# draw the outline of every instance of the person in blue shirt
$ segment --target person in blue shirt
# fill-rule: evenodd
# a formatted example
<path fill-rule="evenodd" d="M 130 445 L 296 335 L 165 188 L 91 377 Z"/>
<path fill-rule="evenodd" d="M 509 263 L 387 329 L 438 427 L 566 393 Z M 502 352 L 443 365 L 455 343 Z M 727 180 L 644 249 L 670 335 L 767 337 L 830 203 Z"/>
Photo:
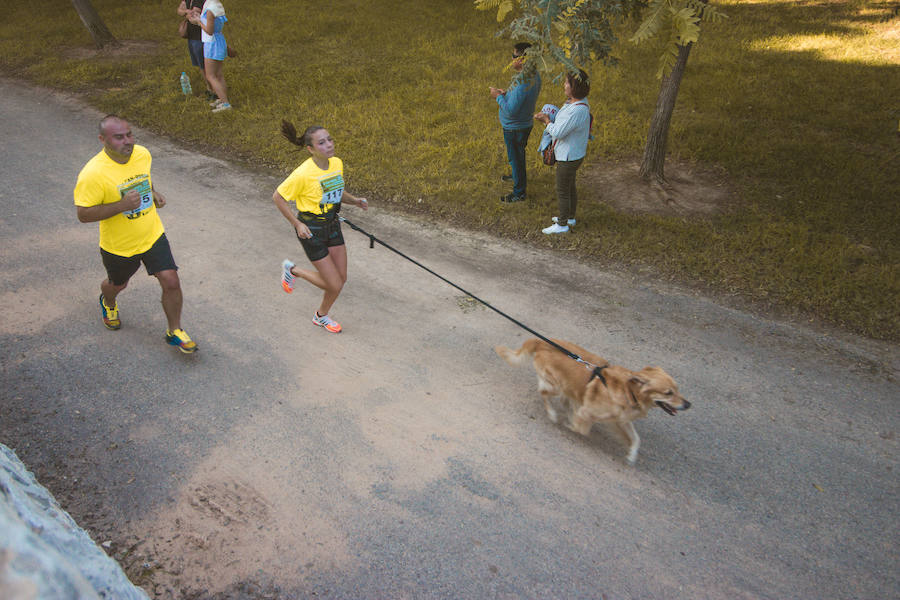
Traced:
<path fill-rule="evenodd" d="M 527 179 L 526 174 L 526 146 L 533 127 L 532 116 L 541 87 L 541 78 L 535 69 L 530 77 L 506 90 L 490 87 L 490 94 L 499 106 L 499 119 L 501 123 L 509 163 L 511 167 L 511 176 L 503 175 L 502 180 L 513 180 L 513 192 L 500 197 L 502 202 L 515 202 L 524 200 L 526 196 Z M 514 45 L 512 68 L 517 72 L 521 72 L 525 65 L 526 51 L 532 44 L 524 42 Z"/>
<path fill-rule="evenodd" d="M 557 113 L 554 121 L 544 112 L 534 113 L 534 119 L 546 124 L 545 132 L 551 136 L 556 160 L 556 187 L 558 199 L 558 215 L 552 218 L 553 225 L 541 230 L 546 234 L 557 234 L 569 232 L 570 227 L 575 225 L 575 214 L 577 203 L 575 179 L 577 170 L 581 165 L 586 154 L 587 144 L 590 137 L 591 115 L 586 98 L 590 90 L 589 80 L 585 71 L 579 70 L 578 73 L 567 73 L 564 83 L 564 90 L 567 100 Z"/>

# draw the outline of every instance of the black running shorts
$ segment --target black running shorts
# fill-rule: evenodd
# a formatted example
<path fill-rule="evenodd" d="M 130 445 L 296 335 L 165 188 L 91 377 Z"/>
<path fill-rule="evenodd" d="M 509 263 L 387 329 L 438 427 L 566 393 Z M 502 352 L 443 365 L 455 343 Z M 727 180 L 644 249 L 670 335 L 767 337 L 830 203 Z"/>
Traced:
<path fill-rule="evenodd" d="M 114 285 L 119 286 L 126 284 L 139 268 L 142 262 L 150 276 L 165 270 L 177 270 L 166 235 L 163 233 L 146 252 L 129 257 L 125 257 L 110 253 L 100 248 L 103 263 L 106 269 L 109 281 Z"/>
<path fill-rule="evenodd" d="M 324 258 L 328 255 L 330 247 L 340 246 L 345 244 L 342 234 L 340 222 L 337 218 L 328 221 L 318 220 L 303 220 L 310 230 L 312 237 L 308 239 L 304 239 L 297 236 L 307 256 L 311 262 L 315 262 Z"/>

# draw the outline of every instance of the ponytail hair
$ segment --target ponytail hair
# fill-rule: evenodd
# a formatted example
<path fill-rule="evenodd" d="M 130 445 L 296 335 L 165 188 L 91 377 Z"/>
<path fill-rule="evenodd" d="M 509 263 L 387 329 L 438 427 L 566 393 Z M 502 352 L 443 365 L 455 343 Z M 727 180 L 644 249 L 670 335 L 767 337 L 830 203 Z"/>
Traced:
<path fill-rule="evenodd" d="M 325 127 L 315 125 L 307 128 L 301 138 L 298 138 L 295 126 L 290 122 L 283 119 L 281 129 L 282 135 L 291 143 L 301 148 L 312 145 L 312 134 L 321 129 Z"/>

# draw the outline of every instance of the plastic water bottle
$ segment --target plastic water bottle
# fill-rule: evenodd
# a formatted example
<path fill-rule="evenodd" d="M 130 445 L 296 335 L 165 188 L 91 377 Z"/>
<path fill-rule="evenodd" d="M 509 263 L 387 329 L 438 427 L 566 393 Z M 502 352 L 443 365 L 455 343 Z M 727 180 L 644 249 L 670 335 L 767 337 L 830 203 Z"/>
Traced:
<path fill-rule="evenodd" d="M 190 80 L 186 73 L 187 72 L 182 72 L 180 79 L 181 87 L 182 91 L 184 95 L 191 95 L 192 91 Z"/>

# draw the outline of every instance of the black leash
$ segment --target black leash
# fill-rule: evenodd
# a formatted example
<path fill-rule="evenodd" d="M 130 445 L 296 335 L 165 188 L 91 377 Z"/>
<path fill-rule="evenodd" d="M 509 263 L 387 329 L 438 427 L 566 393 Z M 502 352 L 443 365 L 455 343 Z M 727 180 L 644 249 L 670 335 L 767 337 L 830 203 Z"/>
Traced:
<path fill-rule="evenodd" d="M 591 380 L 595 377 L 600 379 L 604 386 L 608 385 L 602 371 L 610 365 L 597 366 L 586 361 L 576 354 L 544 336 L 517 320 L 496 308 L 487 302 L 449 280 L 412 258 L 369 233 L 342 216 L 338 218 L 352 229 L 361 233 L 369 238 L 369 248 L 373 248 L 376 242 L 404 258 L 428 272 L 507 319 L 549 344 L 592 371 Z"/>

